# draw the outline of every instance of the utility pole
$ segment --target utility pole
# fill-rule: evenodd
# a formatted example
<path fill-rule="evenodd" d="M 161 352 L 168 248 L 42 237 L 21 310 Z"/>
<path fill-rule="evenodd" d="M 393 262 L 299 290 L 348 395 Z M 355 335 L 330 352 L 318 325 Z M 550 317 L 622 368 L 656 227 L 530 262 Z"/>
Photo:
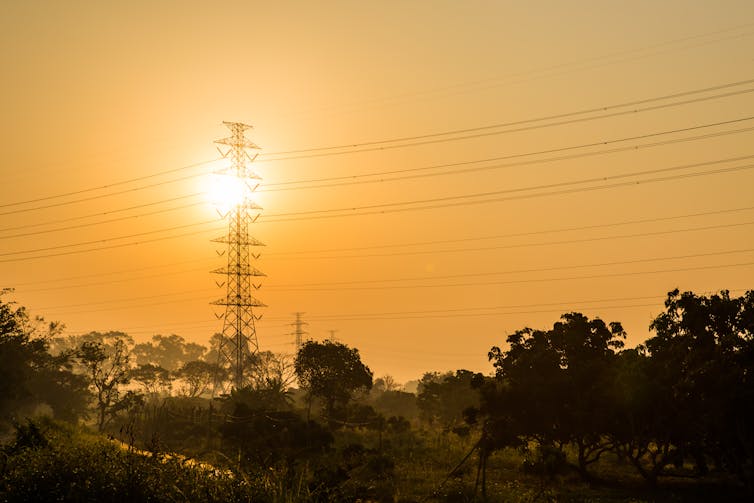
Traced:
<path fill-rule="evenodd" d="M 303 312 L 295 312 L 296 320 L 292 325 L 295 329 L 292 335 L 295 335 L 295 342 L 296 352 L 300 349 L 303 342 L 303 336 L 308 334 L 308 332 L 304 331 L 303 328 L 304 325 L 308 325 L 308 323 L 302 320 Z"/>
<path fill-rule="evenodd" d="M 215 141 L 223 158 L 230 159 L 230 166 L 215 174 L 230 177 L 233 185 L 239 192 L 238 199 L 223 217 L 228 219 L 228 233 L 211 241 L 227 245 L 219 256 L 227 254 L 227 265 L 210 272 L 224 276 L 224 281 L 216 283 L 219 287 L 226 286 L 226 296 L 211 303 L 225 307 L 224 314 L 215 316 L 224 320 L 218 351 L 218 365 L 231 372 L 233 385 L 237 390 L 245 385 L 244 369 L 251 357 L 259 348 L 255 324 L 261 317 L 254 314 L 253 307 L 267 307 L 252 295 L 253 291 L 260 288 L 262 284 L 256 283 L 251 279 L 266 275 L 251 265 L 252 260 L 257 260 L 260 254 L 251 252 L 253 247 L 265 245 L 250 235 L 249 227 L 259 217 L 261 208 L 250 199 L 262 179 L 248 167 L 258 155 L 250 156 L 248 150 L 260 148 L 246 138 L 244 132 L 252 127 L 243 123 L 223 122 L 230 131 L 232 136 Z M 215 380 L 214 392 L 228 392 L 218 375 Z"/>

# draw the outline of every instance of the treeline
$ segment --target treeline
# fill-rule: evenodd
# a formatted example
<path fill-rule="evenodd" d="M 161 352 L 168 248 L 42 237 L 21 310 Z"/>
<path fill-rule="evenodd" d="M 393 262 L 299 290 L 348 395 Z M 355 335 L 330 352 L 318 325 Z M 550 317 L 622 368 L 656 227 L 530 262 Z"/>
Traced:
<path fill-rule="evenodd" d="M 494 452 L 514 448 L 525 455 L 524 470 L 546 477 L 571 467 L 585 480 L 592 480 L 601 459 L 608 457 L 631 467 L 652 486 L 662 476 L 702 477 L 709 474 L 734 477 L 751 492 L 754 466 L 754 291 L 735 298 L 725 291 L 708 296 L 670 291 L 663 312 L 650 325 L 655 335 L 636 348 L 624 349 L 625 332 L 620 325 L 569 312 L 549 330 L 522 329 L 507 337 L 506 345 L 492 348 L 488 355 L 495 372 L 489 376 L 465 370 L 426 373 L 410 393 L 387 375 L 376 379 L 355 348 L 333 341 L 305 342 L 294 357 L 262 351 L 245 362 L 245 388 L 231 390 L 230 370 L 217 366 L 217 334 L 208 348 L 170 334 L 137 344 L 126 334 L 117 331 L 64 337 L 60 325 L 31 318 L 22 306 L 0 300 L 0 424 L 8 433 L 15 422 L 16 440 L 9 443 L 2 461 L 9 467 L 30 454 L 21 447 L 45 445 L 44 435 L 23 419 L 44 413 L 69 422 L 83 421 L 133 449 L 156 458 L 178 453 L 210 463 L 247 480 L 251 492 L 289 501 L 392 500 L 397 490 L 396 465 L 434 456 L 427 443 L 428 431 L 468 440 L 473 447 L 464 459 L 476 459 L 476 484 L 485 494 L 488 461 Z"/>
<path fill-rule="evenodd" d="M 481 395 L 480 407 L 467 410 L 468 421 L 481 427 L 480 449 L 482 470 L 487 457 L 495 450 L 535 442 L 549 459 L 564 459 L 567 445 L 576 452 L 576 465 L 583 478 L 590 478 L 589 467 L 609 452 L 630 463 L 651 485 L 671 469 L 690 476 L 706 475 L 711 469 L 733 475 L 751 490 L 754 473 L 754 291 L 734 299 L 727 291 L 706 297 L 676 290 L 668 294 L 664 312 L 655 318 L 650 327 L 656 334 L 636 349 L 623 349 L 624 331 L 619 323 L 606 324 L 599 319 L 591 320 L 578 313 L 565 314 L 550 330 L 521 329 L 507 338 L 507 349 L 493 347 L 488 355 L 496 370 L 495 377 L 477 376 L 473 384 Z"/>

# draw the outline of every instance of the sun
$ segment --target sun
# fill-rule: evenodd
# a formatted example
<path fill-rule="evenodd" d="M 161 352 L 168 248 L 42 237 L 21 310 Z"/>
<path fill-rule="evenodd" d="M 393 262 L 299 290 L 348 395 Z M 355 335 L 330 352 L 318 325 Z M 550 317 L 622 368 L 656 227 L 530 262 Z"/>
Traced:
<path fill-rule="evenodd" d="M 209 175 L 204 190 L 205 196 L 208 202 L 212 204 L 219 212 L 223 214 L 235 207 L 246 202 L 250 196 L 250 191 L 245 181 L 231 174 L 224 174 L 214 173 Z"/>

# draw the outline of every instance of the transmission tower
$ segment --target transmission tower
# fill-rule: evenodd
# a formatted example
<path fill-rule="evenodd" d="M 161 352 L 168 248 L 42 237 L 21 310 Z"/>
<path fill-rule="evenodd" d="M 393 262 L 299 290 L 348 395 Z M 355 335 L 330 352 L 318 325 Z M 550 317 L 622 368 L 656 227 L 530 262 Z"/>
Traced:
<path fill-rule="evenodd" d="M 302 320 L 303 312 L 295 312 L 296 320 L 292 325 L 295 329 L 292 335 L 295 335 L 295 345 L 297 353 L 303 342 L 303 336 L 308 334 L 308 332 L 304 331 L 303 328 L 304 325 L 308 325 L 308 323 Z"/>
<path fill-rule="evenodd" d="M 231 184 L 237 190 L 231 207 L 223 217 L 228 220 L 228 233 L 211 241 L 226 244 L 225 249 L 219 255 L 227 255 L 227 265 L 210 272 L 224 276 L 224 281 L 216 283 L 219 287 L 226 286 L 226 296 L 211 303 L 225 308 L 224 315 L 219 315 L 223 320 L 223 327 L 218 346 L 218 365 L 231 373 L 233 384 L 237 390 L 245 385 L 244 370 L 251 358 L 259 349 L 255 323 L 262 317 L 254 315 L 253 308 L 266 306 L 251 294 L 262 285 L 254 282 L 253 278 L 266 275 L 251 265 L 252 260 L 257 260 L 260 255 L 251 251 L 253 247 L 265 245 L 249 234 L 249 226 L 257 220 L 261 208 L 250 199 L 262 179 L 247 166 L 252 163 L 258 154 L 249 155 L 249 150 L 260 148 L 246 138 L 244 132 L 252 127 L 243 123 L 223 122 L 231 130 L 231 136 L 215 141 L 222 156 L 230 161 L 230 166 L 218 172 L 217 175 L 230 177 Z M 218 377 L 215 381 L 215 394 L 220 390 L 226 392 L 225 380 Z"/>

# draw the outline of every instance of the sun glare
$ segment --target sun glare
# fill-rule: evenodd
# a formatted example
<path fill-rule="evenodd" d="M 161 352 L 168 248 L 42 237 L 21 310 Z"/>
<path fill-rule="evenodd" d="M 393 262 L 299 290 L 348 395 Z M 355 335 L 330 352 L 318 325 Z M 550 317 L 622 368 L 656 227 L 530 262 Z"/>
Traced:
<path fill-rule="evenodd" d="M 244 202 L 249 198 L 250 192 L 243 180 L 232 175 L 222 174 L 212 174 L 209 177 L 205 190 L 206 199 L 219 211 L 223 213 Z"/>

